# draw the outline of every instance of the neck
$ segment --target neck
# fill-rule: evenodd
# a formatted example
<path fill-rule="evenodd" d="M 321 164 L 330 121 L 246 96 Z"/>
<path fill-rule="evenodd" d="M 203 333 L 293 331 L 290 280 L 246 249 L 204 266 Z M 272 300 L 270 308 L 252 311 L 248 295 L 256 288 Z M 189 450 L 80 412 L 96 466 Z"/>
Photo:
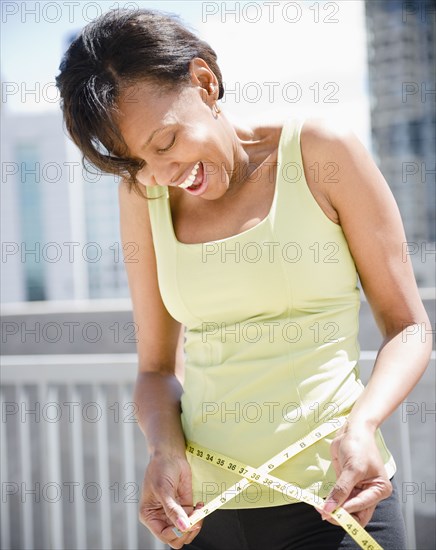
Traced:
<path fill-rule="evenodd" d="M 234 131 L 234 136 L 233 150 L 235 162 L 234 172 L 231 177 L 229 191 L 234 193 L 241 189 L 243 185 L 250 177 L 265 161 L 275 150 L 277 146 L 277 132 L 280 128 L 264 126 L 251 128 L 243 126 L 239 124 L 232 124 Z"/>

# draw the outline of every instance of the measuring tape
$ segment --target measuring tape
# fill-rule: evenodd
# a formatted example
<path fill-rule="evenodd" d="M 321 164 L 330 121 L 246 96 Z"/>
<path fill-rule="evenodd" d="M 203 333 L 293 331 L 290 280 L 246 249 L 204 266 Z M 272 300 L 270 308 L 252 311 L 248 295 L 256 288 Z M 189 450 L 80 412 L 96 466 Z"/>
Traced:
<path fill-rule="evenodd" d="M 188 519 L 191 527 L 240 493 L 252 483 L 258 483 L 313 506 L 319 509 L 320 505 L 316 500 L 314 495 L 308 491 L 271 475 L 270 472 L 312 444 L 337 430 L 345 424 L 346 416 L 340 416 L 326 422 L 276 455 L 260 466 L 256 468 L 206 448 L 192 441 L 187 441 L 186 451 L 192 455 L 224 469 L 238 474 L 243 478 L 231 487 L 209 502 L 202 508 L 194 511 Z M 339 507 L 330 514 L 363 550 L 384 550 L 359 523 L 343 507 Z M 182 532 L 174 527 L 175 532 L 180 536 Z"/>

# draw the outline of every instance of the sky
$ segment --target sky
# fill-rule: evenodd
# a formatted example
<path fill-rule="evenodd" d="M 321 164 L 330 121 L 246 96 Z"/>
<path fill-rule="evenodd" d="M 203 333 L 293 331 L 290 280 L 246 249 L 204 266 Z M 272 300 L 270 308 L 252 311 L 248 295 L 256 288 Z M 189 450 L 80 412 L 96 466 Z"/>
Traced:
<path fill-rule="evenodd" d="M 178 14 L 200 37 L 208 42 L 217 52 L 226 92 L 220 106 L 232 120 L 250 126 L 259 122 L 283 120 L 290 116 L 326 116 L 348 124 L 369 148 L 370 130 L 366 59 L 366 43 L 363 0 L 280 2 L 276 1 L 250 2 L 155 1 L 117 2 L 111 1 L 63 1 L 21 2 L 2 0 L 1 5 L 2 109 L 12 113 L 27 113 L 59 110 L 58 93 L 53 83 L 69 36 L 102 13 L 115 8 L 150 8 Z"/>

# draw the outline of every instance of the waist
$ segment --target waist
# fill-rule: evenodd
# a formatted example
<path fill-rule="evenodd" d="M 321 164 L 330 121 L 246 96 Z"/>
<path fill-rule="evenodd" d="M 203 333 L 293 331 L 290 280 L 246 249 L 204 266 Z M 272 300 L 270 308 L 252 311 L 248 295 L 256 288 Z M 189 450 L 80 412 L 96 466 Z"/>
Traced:
<path fill-rule="evenodd" d="M 351 377 L 340 387 L 320 394 L 320 399 L 311 400 L 299 392 L 298 388 L 290 382 L 287 386 L 282 383 L 277 385 L 274 392 L 259 381 L 252 381 L 252 388 L 245 388 L 244 398 L 241 390 L 235 387 L 225 395 L 208 398 L 207 383 L 203 390 L 183 392 L 181 403 L 182 407 L 181 419 L 185 436 L 207 447 L 214 448 L 226 454 L 236 454 L 240 460 L 253 461 L 260 464 L 272 454 L 278 452 L 290 442 L 305 436 L 308 432 L 332 418 L 346 413 L 352 407 L 364 388 L 361 380 Z"/>

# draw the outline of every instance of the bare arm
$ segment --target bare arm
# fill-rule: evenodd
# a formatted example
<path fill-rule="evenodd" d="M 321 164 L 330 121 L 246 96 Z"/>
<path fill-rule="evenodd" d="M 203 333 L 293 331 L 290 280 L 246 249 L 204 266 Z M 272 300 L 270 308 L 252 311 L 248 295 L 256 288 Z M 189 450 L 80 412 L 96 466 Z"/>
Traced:
<path fill-rule="evenodd" d="M 177 354 L 177 346 L 182 328 L 181 324 L 170 316 L 162 301 L 158 285 L 156 263 L 149 219 L 147 200 L 129 191 L 122 181 L 119 187 L 120 219 L 120 228 L 123 245 L 134 243 L 137 251 L 132 259 L 125 263 L 133 309 L 133 315 L 138 331 L 138 339 L 137 348 L 139 365 L 136 383 L 134 390 L 134 399 L 137 406 L 137 418 L 139 426 L 145 436 L 150 452 L 154 453 L 159 451 L 183 454 L 185 446 L 180 421 L 180 398 L 182 391 L 180 383 L 175 374 Z"/>
<path fill-rule="evenodd" d="M 189 532 L 179 539 L 172 530 L 175 525 L 184 531 L 183 519 L 187 523 L 188 516 L 193 510 L 191 473 L 186 458 L 184 437 L 180 417 L 180 401 L 182 390 L 180 381 L 182 362 L 183 326 L 169 314 L 162 300 L 158 284 L 156 261 L 150 224 L 147 200 L 128 190 L 126 183 L 122 180 L 119 185 L 120 227 L 123 246 L 134 242 L 136 250 L 135 257 L 125 263 L 133 309 L 133 316 L 138 329 L 137 351 L 138 355 L 138 372 L 134 390 L 134 400 L 137 408 L 136 415 L 138 424 L 146 439 L 150 455 L 150 461 L 145 475 L 140 506 L 140 521 L 150 529 L 155 536 L 177 549 L 193 539 L 201 525 L 197 525 L 196 533 Z"/>
<path fill-rule="evenodd" d="M 339 169 L 336 183 L 321 182 L 316 190 L 323 195 L 336 212 L 358 272 L 362 286 L 384 339 L 377 356 L 370 380 L 354 405 L 344 429 L 339 431 L 332 445 L 332 459 L 338 481 L 328 497 L 329 503 L 323 510 L 329 512 L 342 505 L 364 525 L 368 522 L 378 501 L 388 497 L 392 489 L 374 441 L 375 430 L 389 417 L 416 385 L 429 363 L 432 345 L 430 321 L 420 298 L 409 256 L 403 259 L 403 248 L 406 238 L 399 210 L 389 186 L 368 152 L 353 133 L 346 128 L 338 128 L 337 123 L 313 119 L 303 125 L 301 140 L 305 169 L 309 181 L 310 167 L 316 161 L 323 167 L 327 162 L 335 162 Z"/>
<path fill-rule="evenodd" d="M 420 298 L 409 256 L 404 257 L 404 245 L 407 241 L 398 207 L 387 183 L 368 152 L 353 133 L 346 128 L 338 129 L 337 124 L 322 123 L 311 121 L 302 128 L 306 145 L 307 165 L 315 158 L 320 164 L 334 160 L 338 166 L 337 183 L 322 183 L 324 194 L 336 211 L 356 266 L 363 289 L 370 305 L 376 322 L 384 338 L 376 360 L 372 375 L 363 393 L 354 407 L 348 422 L 349 426 L 364 424 L 375 430 L 389 417 L 416 385 L 429 363 L 432 346 L 430 321 Z"/>

